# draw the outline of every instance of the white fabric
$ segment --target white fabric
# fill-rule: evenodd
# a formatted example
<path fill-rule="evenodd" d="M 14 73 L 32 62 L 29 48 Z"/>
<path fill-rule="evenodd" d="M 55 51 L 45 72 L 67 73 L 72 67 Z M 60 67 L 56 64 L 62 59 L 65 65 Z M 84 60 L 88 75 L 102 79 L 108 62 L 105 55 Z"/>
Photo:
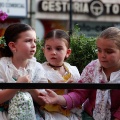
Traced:
<path fill-rule="evenodd" d="M 36 118 L 34 106 L 32 98 L 30 94 L 31 93 L 25 92 L 17 92 L 19 93 L 15 94 L 15 96 L 11 99 L 9 103 L 8 114 L 8 119 L 11 120 L 36 120 Z"/>
<path fill-rule="evenodd" d="M 0 110 L 0 120 L 8 120 L 8 114 L 5 112 L 1 112 Z"/>
<path fill-rule="evenodd" d="M 102 90 L 98 89 L 96 94 L 96 98 L 95 109 L 93 111 L 93 118 L 96 120 L 111 120 L 111 113 L 110 111 L 111 105 L 110 90 Z M 117 78 L 120 78 L 120 69 L 119 71 L 111 73 L 109 82 L 106 77 L 106 75 L 102 82 L 107 83 L 120 83 L 120 80 Z M 98 84 L 99 80 L 98 82 L 96 78 L 96 81 Z M 102 69 L 103 75 L 104 73 Z"/>
<path fill-rule="evenodd" d="M 77 115 L 76 114 L 70 114 L 70 116 L 68 117 L 65 116 L 61 114 L 56 112 L 52 112 L 51 114 L 50 112 L 44 111 L 45 112 L 45 120 L 82 120 L 82 118 L 80 118 L 80 116 L 77 117 Z M 80 113 L 80 114 L 82 114 Z M 79 117 L 79 118 L 78 118 Z"/>
<path fill-rule="evenodd" d="M 120 79 L 119 81 L 120 75 L 120 70 L 115 72 L 113 72 L 111 73 L 109 82 L 108 81 L 106 76 L 102 69 L 102 68 L 98 59 L 91 62 L 91 63 L 86 66 L 81 76 L 81 80 L 83 83 L 120 83 Z M 110 90 L 106 89 L 108 90 L 102 90 L 98 89 L 96 93 L 96 98 L 95 107 L 93 111 L 93 118 L 96 120 L 111 120 L 111 113 L 110 111 L 111 105 Z"/>
<path fill-rule="evenodd" d="M 37 60 L 33 59 L 30 59 L 26 68 L 22 70 L 22 68 L 19 68 L 19 71 L 12 63 L 11 58 L 7 57 L 4 57 L 0 59 L 0 83 L 13 83 L 16 81 L 12 78 L 13 76 L 13 72 L 15 76 L 15 74 L 21 74 L 25 73 L 23 72 L 24 70 L 29 73 L 31 79 L 33 83 L 46 83 L 47 81 L 45 76 L 45 72 L 41 64 L 35 61 Z"/>
<path fill-rule="evenodd" d="M 110 91 L 108 90 L 103 91 L 105 90 L 97 90 L 96 98 L 100 98 L 98 99 L 96 99 L 96 103 L 95 108 L 93 112 L 93 118 L 96 120 L 111 120 L 111 115 L 110 108 L 111 102 L 110 95 Z"/>
<path fill-rule="evenodd" d="M 71 111 L 70 115 L 71 116 L 67 117 L 59 113 L 55 112 L 50 113 L 50 112 L 45 111 L 45 120 L 81 120 L 81 114 L 82 110 L 79 108 L 73 108 Z M 61 74 L 56 70 L 55 70 L 48 65 L 48 62 L 46 62 L 42 64 L 46 72 L 46 76 L 50 82 L 51 81 L 53 83 L 55 83 L 61 80 L 63 80 L 63 78 Z M 73 76 L 69 79 L 74 80 L 74 83 L 78 82 L 79 78 L 80 80 L 80 75 L 78 70 L 76 66 L 71 66 L 69 63 L 65 62 L 64 63 L 65 67 L 67 67 L 67 68 L 72 75 Z M 67 90 L 66 91 L 67 93 Z"/>
<path fill-rule="evenodd" d="M 7 57 L 4 57 L 0 59 L 0 83 L 13 83 L 17 82 L 14 80 L 18 78 L 18 76 L 22 76 L 28 74 L 33 83 L 37 83 L 48 82 L 45 76 L 45 72 L 41 64 L 35 61 L 37 60 L 33 59 L 30 59 L 28 63 L 26 68 L 21 68 L 17 69 L 12 63 L 12 62 L 11 58 Z M 5 119 L 6 113 L 4 112 L 0 112 L 0 120 L 7 120 Z M 25 94 L 27 94 L 26 101 L 29 97 L 29 99 L 31 102 L 31 104 L 33 104 L 32 101 L 33 103 L 31 95 L 28 93 L 22 93 L 22 95 Z M 15 100 L 19 94 L 16 94 L 11 101 L 14 99 L 14 102 Z M 11 102 L 10 106 L 11 104 L 10 111 L 13 107 L 13 105 Z M 32 112 L 34 112 L 34 106 L 30 105 L 32 106 L 31 109 L 32 107 Z M 36 118 L 33 119 L 31 116 L 31 120 L 35 120 Z M 29 112 L 25 114 L 27 115 L 25 116 L 27 116 Z"/>
<path fill-rule="evenodd" d="M 42 64 L 46 72 L 46 77 L 53 83 L 55 83 L 61 80 L 63 80 L 63 76 L 62 78 L 61 74 L 58 74 L 60 73 L 56 70 L 55 70 L 48 65 L 48 62 L 46 62 Z M 76 66 L 71 66 L 69 63 L 65 62 L 64 61 L 64 65 L 68 68 L 69 71 L 72 75 L 73 76 L 69 79 L 74 80 L 75 83 L 79 81 L 80 79 L 80 75 L 78 70 Z"/>

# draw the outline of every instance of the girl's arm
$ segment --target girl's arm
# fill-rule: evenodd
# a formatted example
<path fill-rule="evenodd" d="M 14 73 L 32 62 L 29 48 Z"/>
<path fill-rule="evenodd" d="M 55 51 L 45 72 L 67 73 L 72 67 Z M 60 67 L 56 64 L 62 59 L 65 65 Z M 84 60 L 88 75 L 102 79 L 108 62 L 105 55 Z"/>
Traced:
<path fill-rule="evenodd" d="M 44 101 L 45 103 L 50 104 L 58 104 L 62 106 L 68 108 L 66 109 L 70 109 L 81 105 L 86 99 L 89 93 L 89 90 L 74 90 L 74 91 L 69 93 L 66 95 L 58 95 L 53 91 L 48 89 L 46 90 L 47 94 L 40 93 L 38 97 Z"/>
<path fill-rule="evenodd" d="M 42 99 L 38 98 L 38 96 L 40 92 L 38 89 L 33 89 L 29 90 L 29 92 L 36 103 L 40 105 L 44 105 L 45 103 Z"/>
<path fill-rule="evenodd" d="M 0 90 L 0 104 L 1 104 L 11 99 L 19 90 L 20 89 L 6 89 L 4 90 Z"/>
<path fill-rule="evenodd" d="M 1 90 L 0 93 L 0 104 L 5 102 L 9 100 L 19 91 L 21 90 L 19 89 L 3 89 L 5 90 Z M 26 76 L 20 77 L 18 78 L 16 83 L 29 83 L 30 81 L 29 77 L 27 74 Z"/>
<path fill-rule="evenodd" d="M 114 114 L 115 119 L 113 120 L 120 120 L 120 106 L 118 109 Z"/>

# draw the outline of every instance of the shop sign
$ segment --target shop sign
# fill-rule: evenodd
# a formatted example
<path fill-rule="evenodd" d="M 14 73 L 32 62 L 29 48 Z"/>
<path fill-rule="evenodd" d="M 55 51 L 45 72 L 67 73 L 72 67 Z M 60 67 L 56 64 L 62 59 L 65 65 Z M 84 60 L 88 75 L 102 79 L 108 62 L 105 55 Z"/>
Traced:
<path fill-rule="evenodd" d="M 1 10 L 7 13 L 9 17 L 26 17 L 27 15 L 27 0 L 0 0 L 0 10 Z"/>
<path fill-rule="evenodd" d="M 79 1 L 73 1 L 72 4 L 72 9 L 73 13 L 80 14 L 86 14 L 91 15 L 97 17 L 103 15 L 120 15 L 120 4 L 114 3 L 115 4 L 111 3 L 103 3 L 102 1 L 98 0 L 93 0 L 89 2 L 86 2 L 83 0 L 83 2 Z M 44 12 L 59 13 L 68 13 L 70 10 L 70 5 L 69 0 L 68 1 L 60 0 L 61 1 L 57 0 L 40 0 L 38 3 L 38 12 Z"/>
<path fill-rule="evenodd" d="M 116 22 L 94 22 L 96 21 L 92 22 L 84 22 L 74 21 L 73 23 L 73 27 L 74 26 L 77 24 L 80 29 L 80 32 L 84 33 L 87 37 L 96 37 L 104 30 L 109 27 L 115 27 L 120 28 L 120 23 Z"/>

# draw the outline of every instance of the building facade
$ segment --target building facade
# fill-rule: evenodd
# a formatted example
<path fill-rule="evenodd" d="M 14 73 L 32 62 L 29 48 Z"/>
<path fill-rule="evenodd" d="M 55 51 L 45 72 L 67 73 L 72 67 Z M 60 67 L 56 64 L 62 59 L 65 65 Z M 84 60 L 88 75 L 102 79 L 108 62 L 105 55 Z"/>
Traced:
<path fill-rule="evenodd" d="M 103 30 L 108 27 L 113 26 L 120 27 L 120 1 L 118 0 L 111 1 L 109 0 L 71 0 L 72 2 L 72 9 L 70 6 L 70 0 L 22 0 L 18 1 L 14 0 L 0 0 L 0 11 L 1 9 L 8 13 L 9 17 L 5 22 L 1 23 L 0 24 L 0 32 L 2 27 L 5 27 L 13 22 L 22 22 L 27 23 L 34 27 L 37 33 L 37 35 L 41 40 L 47 32 L 55 28 L 64 30 L 69 31 L 70 25 L 72 24 L 72 29 L 77 24 L 80 28 L 81 32 L 87 35 L 88 36 L 96 36 Z M 71 23 L 70 19 L 72 18 L 72 23 Z M 71 12 L 71 8 L 72 10 L 72 15 Z"/>
<path fill-rule="evenodd" d="M 27 23 L 29 22 L 28 9 L 28 2 L 27 0 L 23 0 L 17 1 L 19 0 L 15 1 L 17 0 L 0 0 L 0 11 L 4 12 L 8 14 L 8 18 L 4 21 L 0 21 L 0 36 L 3 36 L 5 30 L 10 24 L 19 22 L 22 23 L 22 22 Z"/>
<path fill-rule="evenodd" d="M 118 0 L 111 1 L 109 0 L 72 0 L 72 27 L 74 27 L 74 25 L 78 24 L 82 32 L 88 36 L 96 36 L 103 30 L 108 27 L 113 26 L 120 27 L 120 1 Z M 56 28 L 64 29 L 69 31 L 70 13 L 70 0 L 36 0 L 36 19 L 39 24 L 40 22 L 41 27 L 45 33 L 43 34 L 45 34 L 50 30 Z"/>

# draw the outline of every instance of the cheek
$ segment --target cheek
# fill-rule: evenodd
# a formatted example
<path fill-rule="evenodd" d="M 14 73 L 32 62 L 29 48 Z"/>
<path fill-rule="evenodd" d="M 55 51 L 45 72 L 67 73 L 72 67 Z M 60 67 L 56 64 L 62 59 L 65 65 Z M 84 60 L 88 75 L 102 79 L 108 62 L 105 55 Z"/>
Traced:
<path fill-rule="evenodd" d="M 62 59 L 68 57 L 68 54 L 63 53 L 62 55 L 61 53 L 61 57 Z"/>
<path fill-rule="evenodd" d="M 49 52 L 45 51 L 44 52 L 44 55 L 47 59 L 50 55 Z"/>
<path fill-rule="evenodd" d="M 120 60 L 120 55 L 116 56 L 111 57 L 114 58 L 112 59 L 116 58 L 116 60 Z"/>
<path fill-rule="evenodd" d="M 21 48 L 21 52 L 22 51 L 28 52 L 26 51 L 30 50 L 30 47 L 27 45 L 23 45 L 25 46 L 21 46 L 20 50 Z"/>
<path fill-rule="evenodd" d="M 98 52 L 97 54 L 98 60 L 101 56 Z"/>
<path fill-rule="evenodd" d="M 107 59 L 114 63 L 115 62 L 116 62 L 120 60 L 120 54 L 119 56 L 113 55 L 109 56 L 108 55 Z"/>

